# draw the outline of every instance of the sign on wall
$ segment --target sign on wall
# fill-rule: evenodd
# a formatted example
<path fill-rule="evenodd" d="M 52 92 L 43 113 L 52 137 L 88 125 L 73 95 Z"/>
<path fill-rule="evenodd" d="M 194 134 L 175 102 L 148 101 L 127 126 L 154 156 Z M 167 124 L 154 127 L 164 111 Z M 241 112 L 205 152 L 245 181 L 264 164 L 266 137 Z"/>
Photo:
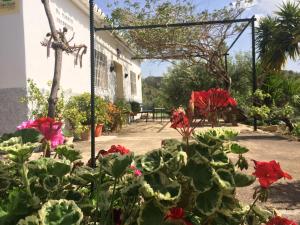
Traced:
<path fill-rule="evenodd" d="M 19 11 L 19 1 L 21 0 L 0 0 L 0 15 L 10 14 L 15 13 Z"/>

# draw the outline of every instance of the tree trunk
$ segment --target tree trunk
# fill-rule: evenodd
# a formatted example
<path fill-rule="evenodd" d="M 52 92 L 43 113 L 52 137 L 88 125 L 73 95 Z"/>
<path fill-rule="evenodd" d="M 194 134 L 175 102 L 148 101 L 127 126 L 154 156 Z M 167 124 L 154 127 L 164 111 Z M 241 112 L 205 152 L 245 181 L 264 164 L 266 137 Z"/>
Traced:
<path fill-rule="evenodd" d="M 294 127 L 292 123 L 289 118 L 281 118 L 281 120 L 285 123 L 291 133 L 293 131 Z"/>
<path fill-rule="evenodd" d="M 57 96 L 60 84 L 61 75 L 62 61 L 62 57 L 63 51 L 60 47 L 59 44 L 61 40 L 60 39 L 58 33 L 56 29 L 54 20 L 51 11 L 49 3 L 49 0 L 41 0 L 44 6 L 45 11 L 48 21 L 52 36 L 56 46 L 51 46 L 54 48 L 55 52 L 55 63 L 53 80 L 52 84 L 51 91 L 48 101 L 49 105 L 48 106 L 48 117 L 55 118 L 55 112 L 57 100 Z"/>
<path fill-rule="evenodd" d="M 58 92 L 59 90 L 61 77 L 62 63 L 62 58 L 63 50 L 59 48 L 56 48 L 55 51 L 55 63 L 54 74 L 52 83 L 51 92 L 48 101 L 49 105 L 48 106 L 48 117 L 55 118 L 55 114 L 57 99 Z"/>
<path fill-rule="evenodd" d="M 232 83 L 232 81 L 231 77 L 227 74 L 225 76 L 226 78 L 224 80 L 224 89 L 228 91 L 229 92 L 230 92 Z"/>

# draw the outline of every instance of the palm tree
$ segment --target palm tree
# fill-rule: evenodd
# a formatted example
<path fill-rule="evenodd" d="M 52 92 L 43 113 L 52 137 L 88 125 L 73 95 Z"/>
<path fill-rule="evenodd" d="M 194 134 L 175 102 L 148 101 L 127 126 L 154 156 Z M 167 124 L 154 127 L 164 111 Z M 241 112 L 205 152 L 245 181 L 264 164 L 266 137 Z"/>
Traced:
<path fill-rule="evenodd" d="M 261 20 L 257 32 L 257 45 L 262 63 L 266 69 L 273 70 L 280 70 L 286 63 L 288 58 L 295 60 L 300 56 L 300 0 L 298 3 L 294 2 L 288 2 L 282 5 L 276 13 L 276 17 L 271 17 L 269 16 Z"/>

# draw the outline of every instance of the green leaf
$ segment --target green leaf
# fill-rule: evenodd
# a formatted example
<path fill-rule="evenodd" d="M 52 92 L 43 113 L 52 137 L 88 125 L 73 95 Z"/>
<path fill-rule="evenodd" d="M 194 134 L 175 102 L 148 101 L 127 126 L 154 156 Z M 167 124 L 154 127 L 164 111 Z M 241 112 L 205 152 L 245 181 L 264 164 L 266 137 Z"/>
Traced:
<path fill-rule="evenodd" d="M 23 144 L 21 138 L 12 138 L 7 141 L 1 143 L 0 146 L 0 151 L 3 151 L 9 154 L 9 159 L 13 161 L 14 162 L 22 164 L 23 163 L 29 159 L 32 154 L 33 150 L 39 146 L 41 144 L 37 143 L 29 143 Z"/>
<path fill-rule="evenodd" d="M 48 161 L 50 162 L 47 166 L 47 170 L 49 174 L 56 176 L 61 178 L 71 172 L 71 167 L 68 161 L 56 161 L 52 162 Z"/>
<path fill-rule="evenodd" d="M 23 143 L 31 143 L 40 142 L 42 138 L 42 135 L 37 130 L 33 129 L 23 129 L 16 131 L 13 135 L 16 137 L 21 137 Z"/>
<path fill-rule="evenodd" d="M 192 182 L 195 187 L 199 192 L 203 192 L 211 188 L 213 184 L 213 169 L 208 163 L 204 162 L 198 157 L 194 157 L 194 158 L 189 160 L 187 165 L 182 168 L 181 170 L 182 174 L 188 177 L 192 177 Z"/>
<path fill-rule="evenodd" d="M 236 187 L 245 187 L 250 185 L 255 182 L 256 178 L 255 176 L 245 174 L 237 172 L 236 172 L 234 176 L 235 183 Z"/>
<path fill-rule="evenodd" d="M 69 190 L 67 193 L 66 198 L 68 200 L 72 200 L 76 202 L 81 201 L 83 197 L 83 194 L 81 192 L 73 190 Z"/>
<path fill-rule="evenodd" d="M 219 211 L 220 212 L 225 215 L 229 217 L 233 216 L 232 215 L 232 213 L 235 209 L 235 208 L 239 206 L 238 204 L 238 200 L 236 199 L 232 196 L 227 196 L 223 195 L 222 200 L 222 201 Z"/>
<path fill-rule="evenodd" d="M 17 225 L 40 225 L 40 221 L 38 217 L 34 215 L 30 216 L 28 216 L 24 219 L 21 219 L 18 223 Z"/>
<path fill-rule="evenodd" d="M 151 200 L 149 201 L 144 203 L 143 207 L 140 211 L 140 213 L 137 221 L 138 225 L 155 225 L 155 224 L 159 225 L 163 224 L 164 218 L 164 213 L 161 209 L 161 208 L 157 206 L 153 200 Z"/>
<path fill-rule="evenodd" d="M 229 159 L 224 151 L 220 150 L 215 151 L 212 155 L 211 165 L 213 165 L 215 167 L 223 167 L 228 165 L 229 163 Z"/>
<path fill-rule="evenodd" d="M 58 155 L 58 156 L 63 157 L 71 162 L 73 162 L 77 160 L 82 158 L 80 151 L 74 149 L 68 146 L 64 145 L 59 145 L 61 146 L 58 146 L 55 150 Z"/>
<path fill-rule="evenodd" d="M 221 204 L 222 196 L 222 192 L 218 186 L 219 185 L 214 184 L 214 186 L 209 190 L 199 194 L 196 200 L 196 206 L 199 211 L 203 214 L 207 216 L 211 215 L 212 214 L 217 211 Z"/>
<path fill-rule="evenodd" d="M 127 154 L 125 155 L 118 155 L 118 157 L 114 158 L 112 165 L 111 172 L 113 177 L 115 178 L 119 178 L 124 175 L 124 174 L 129 166 L 131 165 L 133 157 L 132 154 Z"/>
<path fill-rule="evenodd" d="M 43 183 L 43 187 L 49 192 L 52 192 L 57 190 L 60 183 L 60 181 L 59 177 L 51 175 L 49 175 L 45 177 L 42 182 Z"/>
<path fill-rule="evenodd" d="M 243 147 L 235 143 L 233 143 L 230 148 L 231 152 L 235 154 L 243 154 L 248 152 L 249 150 L 245 147 Z"/>
<path fill-rule="evenodd" d="M 253 212 L 261 219 L 265 222 L 271 217 L 273 216 L 273 213 L 265 208 L 263 208 L 259 206 L 256 206 L 256 204 L 253 208 Z"/>
<path fill-rule="evenodd" d="M 235 186 L 235 184 L 233 176 L 231 172 L 227 170 L 223 169 L 218 169 L 215 178 L 217 179 L 215 179 L 217 183 L 220 187 L 222 189 L 231 191 L 234 190 Z"/>
<path fill-rule="evenodd" d="M 30 196 L 24 191 L 18 190 L 16 189 L 9 193 L 9 201 L 7 206 L 10 213 L 12 213 L 15 215 L 26 215 L 30 210 L 29 204 Z M 25 206 L 24 204 L 25 202 Z"/>
<path fill-rule="evenodd" d="M 131 184 L 122 188 L 121 193 L 126 196 L 137 196 L 139 194 L 139 190 L 141 186 L 141 184 L 139 183 L 134 183 L 132 184 Z"/>
<path fill-rule="evenodd" d="M 83 215 L 81 210 L 76 204 L 74 201 L 61 199 L 62 200 L 50 200 L 44 204 L 38 213 L 40 218 L 43 225 L 80 225 L 81 222 L 83 218 Z"/>
<path fill-rule="evenodd" d="M 83 185 L 83 186 L 88 184 L 89 183 L 94 182 L 96 179 L 97 173 L 92 168 L 85 166 L 81 166 L 83 167 L 78 167 L 74 170 L 69 178 L 73 184 L 78 185 Z"/>
<path fill-rule="evenodd" d="M 143 193 L 145 198 L 154 197 L 161 205 L 166 206 L 171 206 L 175 204 L 179 199 L 181 192 L 181 187 L 179 183 L 175 180 L 174 181 L 170 180 L 167 176 L 161 173 L 152 173 L 154 174 L 144 175 L 144 182 L 142 182 L 141 192 Z"/>
<path fill-rule="evenodd" d="M 146 154 L 141 160 L 141 165 L 143 169 L 144 174 L 145 173 L 149 172 L 150 173 L 155 172 L 160 169 L 163 165 L 162 154 L 160 149 L 156 149 L 158 150 L 154 150 Z"/>

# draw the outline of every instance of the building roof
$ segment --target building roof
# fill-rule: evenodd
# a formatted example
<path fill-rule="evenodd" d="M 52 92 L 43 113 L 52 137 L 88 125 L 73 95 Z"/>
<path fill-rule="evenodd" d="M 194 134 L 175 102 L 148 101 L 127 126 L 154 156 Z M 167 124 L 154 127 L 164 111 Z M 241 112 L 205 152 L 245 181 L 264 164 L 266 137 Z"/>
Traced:
<path fill-rule="evenodd" d="M 106 23 L 106 19 L 105 18 L 106 16 L 102 10 L 95 4 L 94 9 L 95 20 L 95 24 L 98 26 L 100 26 Z M 89 0 L 71 0 L 74 4 L 82 10 L 88 15 L 89 15 Z M 122 44 L 132 55 L 135 55 L 135 53 L 125 41 L 118 35 L 114 32 L 105 31 L 106 32 L 108 32 Z M 105 32 L 104 31 L 100 31 L 103 32 Z"/>

